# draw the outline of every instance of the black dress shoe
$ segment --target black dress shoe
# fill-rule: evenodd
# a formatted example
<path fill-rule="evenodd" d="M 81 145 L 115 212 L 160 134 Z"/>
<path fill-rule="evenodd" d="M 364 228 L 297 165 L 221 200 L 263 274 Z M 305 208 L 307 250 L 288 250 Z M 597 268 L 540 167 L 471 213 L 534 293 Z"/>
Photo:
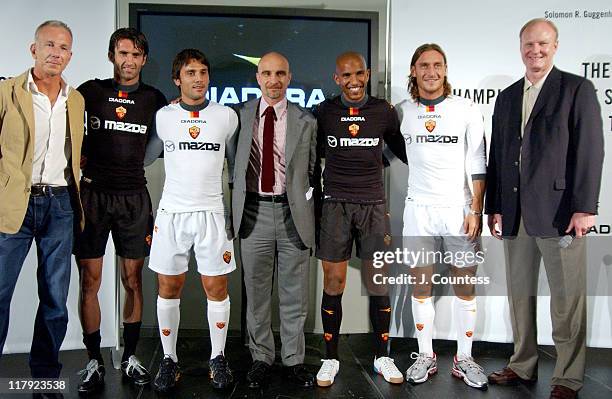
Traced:
<path fill-rule="evenodd" d="M 257 360 L 253 362 L 253 363 L 248 373 L 246 378 L 249 388 L 254 389 L 258 389 L 263 387 L 266 383 L 269 377 L 270 370 L 271 366 L 266 363 L 262 361 Z"/>
<path fill-rule="evenodd" d="M 283 371 L 284 377 L 288 379 L 291 382 L 300 387 L 309 388 L 314 386 L 314 377 L 313 373 L 308 370 L 303 364 L 299 364 L 293 366 L 283 367 Z"/>

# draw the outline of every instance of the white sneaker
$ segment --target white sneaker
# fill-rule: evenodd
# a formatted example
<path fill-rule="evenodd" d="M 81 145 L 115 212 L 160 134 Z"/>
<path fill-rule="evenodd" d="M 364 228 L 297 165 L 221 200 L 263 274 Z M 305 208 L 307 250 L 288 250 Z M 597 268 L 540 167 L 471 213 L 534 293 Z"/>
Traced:
<path fill-rule="evenodd" d="M 317 381 L 317 385 L 323 387 L 331 386 L 333 384 L 335 376 L 336 376 L 339 370 L 339 361 L 335 359 L 322 359 L 322 365 L 316 376 Z"/>
<path fill-rule="evenodd" d="M 379 374 L 382 375 L 387 382 L 395 384 L 400 384 L 404 382 L 403 374 L 399 371 L 392 358 L 388 357 L 382 357 L 374 359 L 374 371 Z"/>

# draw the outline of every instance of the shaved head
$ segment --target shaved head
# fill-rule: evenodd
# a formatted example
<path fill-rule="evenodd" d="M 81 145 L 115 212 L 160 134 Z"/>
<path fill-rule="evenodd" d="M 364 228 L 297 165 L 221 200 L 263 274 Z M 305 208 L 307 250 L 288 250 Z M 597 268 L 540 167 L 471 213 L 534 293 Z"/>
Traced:
<path fill-rule="evenodd" d="M 287 71 L 289 71 L 289 62 L 287 58 L 282 54 L 281 53 L 272 51 L 265 54 L 261 57 L 259 62 L 258 65 L 258 72 L 261 72 L 261 69 L 262 65 L 266 65 L 271 62 L 280 63 L 284 63 L 286 66 Z"/>
<path fill-rule="evenodd" d="M 362 54 L 353 51 L 349 51 L 341 54 L 336 58 L 336 73 L 338 74 L 339 69 L 341 69 L 343 65 L 352 61 L 361 63 L 364 68 L 366 67 L 366 63 L 365 59 Z"/>
<path fill-rule="evenodd" d="M 281 101 L 285 98 L 287 89 L 291 79 L 291 74 L 289 68 L 289 62 L 285 56 L 277 52 L 269 52 L 262 56 L 258 64 L 258 69 L 256 75 L 257 81 L 262 92 L 262 95 L 268 105 L 273 105 Z"/>

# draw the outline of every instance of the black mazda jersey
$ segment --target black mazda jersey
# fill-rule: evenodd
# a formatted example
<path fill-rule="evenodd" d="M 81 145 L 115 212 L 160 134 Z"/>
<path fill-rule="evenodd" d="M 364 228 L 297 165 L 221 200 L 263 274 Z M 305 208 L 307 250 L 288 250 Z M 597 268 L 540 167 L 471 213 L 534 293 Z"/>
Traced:
<path fill-rule="evenodd" d="M 94 79 L 83 83 L 78 89 L 85 99 L 86 121 L 86 135 L 83 141 L 83 154 L 87 159 L 83 172 L 83 180 L 97 190 L 116 193 L 129 193 L 145 190 L 146 182 L 143 166 L 145 150 L 150 131 L 154 128 L 154 118 L 156 111 L 167 104 L 165 97 L 159 90 L 143 83 L 127 87 L 118 86 L 113 79 Z"/>
<path fill-rule="evenodd" d="M 345 106 L 340 95 L 320 103 L 314 111 L 318 124 L 318 140 L 320 155 L 325 158 L 325 167 L 323 172 L 324 200 L 358 203 L 385 203 L 385 196 L 383 182 L 383 139 L 397 157 L 406 163 L 405 143 L 400 131 L 400 125 L 396 111 L 387 101 L 370 96 L 360 108 Z"/>

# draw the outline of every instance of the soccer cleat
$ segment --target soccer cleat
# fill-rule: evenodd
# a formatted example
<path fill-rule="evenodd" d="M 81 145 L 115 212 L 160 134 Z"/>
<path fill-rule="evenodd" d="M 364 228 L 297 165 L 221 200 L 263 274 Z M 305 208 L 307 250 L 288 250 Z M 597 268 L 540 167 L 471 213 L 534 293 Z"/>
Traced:
<path fill-rule="evenodd" d="M 318 372 L 316 377 L 317 381 L 317 385 L 323 387 L 327 387 L 332 385 L 337 374 L 339 370 L 339 361 L 335 359 L 322 359 L 322 365 Z"/>
<path fill-rule="evenodd" d="M 209 360 L 209 364 L 210 370 L 209 375 L 211 379 L 211 383 L 215 389 L 225 389 L 231 386 L 234 380 L 232 372 L 224 355 L 221 354 L 213 359 Z"/>
<path fill-rule="evenodd" d="M 374 371 L 379 374 L 382 375 L 387 382 L 395 384 L 399 384 L 403 383 L 404 379 L 402 374 L 394 363 L 393 359 L 389 357 L 381 357 L 379 358 L 375 358 L 374 363 Z"/>
<path fill-rule="evenodd" d="M 144 385 L 148 384 L 151 380 L 151 376 L 150 374 L 135 355 L 131 355 L 128 360 L 121 363 L 121 370 L 124 378 L 137 385 Z"/>
<path fill-rule="evenodd" d="M 163 393 L 168 392 L 174 388 L 176 384 L 180 379 L 181 375 L 180 368 L 178 362 L 174 362 L 169 356 L 165 356 L 162 360 L 157 374 L 154 381 L 153 385 L 155 390 Z"/>
<path fill-rule="evenodd" d="M 417 353 L 412 352 L 411 357 L 412 359 L 416 359 L 412 366 L 406 371 L 406 380 L 412 384 L 417 384 L 425 382 L 429 377 L 437 372 L 437 360 L 435 352 L 432 357 L 427 356 L 427 354 L 423 353 Z"/>
<path fill-rule="evenodd" d="M 469 357 L 459 360 L 456 355 L 453 360 L 453 364 L 452 375 L 463 380 L 468 386 L 483 390 L 487 390 L 488 386 L 487 378 L 482 367 L 474 362 L 473 358 Z"/>
<path fill-rule="evenodd" d="M 79 394 L 86 394 L 91 393 L 103 388 L 104 384 L 105 369 L 103 365 L 99 364 L 97 359 L 91 359 L 86 366 L 86 368 L 78 372 L 78 374 L 81 375 L 81 381 L 78 387 Z"/>

